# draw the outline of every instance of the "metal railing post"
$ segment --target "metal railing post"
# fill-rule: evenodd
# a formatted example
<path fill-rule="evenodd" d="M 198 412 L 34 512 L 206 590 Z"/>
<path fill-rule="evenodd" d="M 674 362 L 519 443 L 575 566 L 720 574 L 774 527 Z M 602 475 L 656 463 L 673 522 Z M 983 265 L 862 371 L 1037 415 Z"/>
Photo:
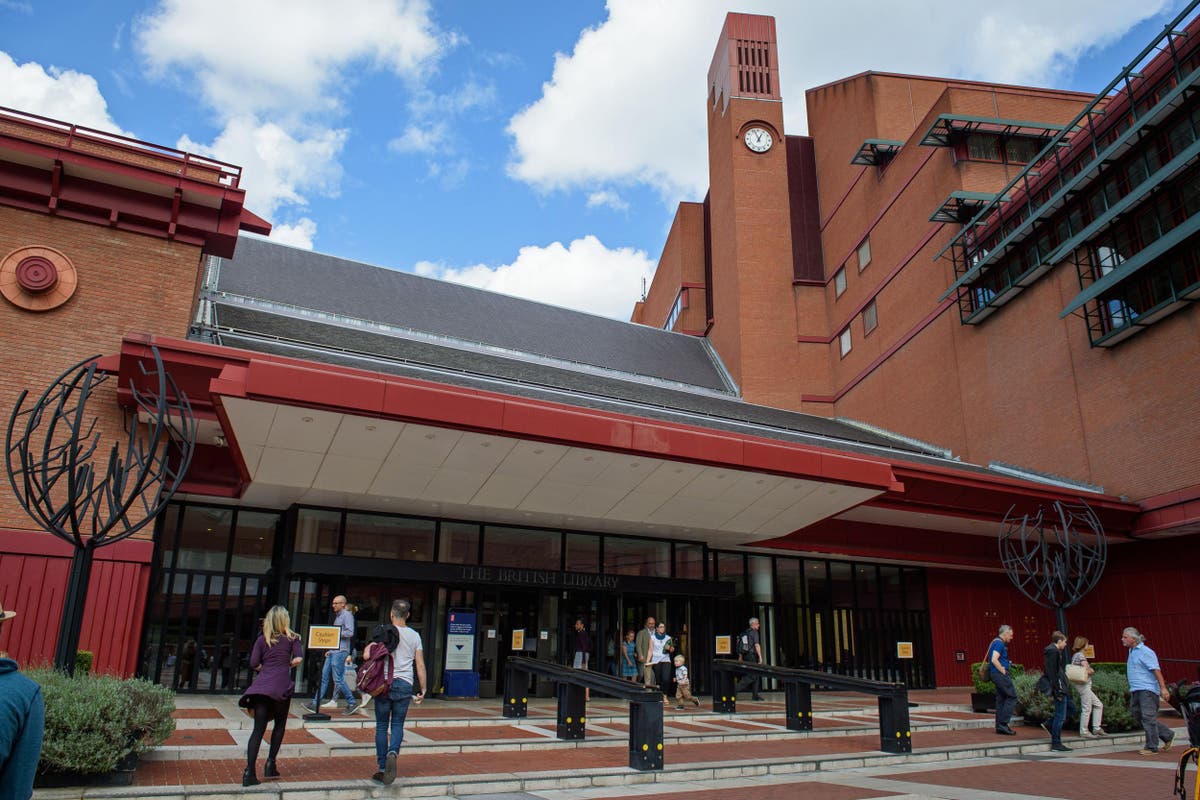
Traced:
<path fill-rule="evenodd" d="M 890 694 L 880 695 L 878 701 L 880 725 L 881 748 L 884 752 L 895 753 L 912 753 L 911 730 L 906 686 L 898 684 Z"/>
<path fill-rule="evenodd" d="M 586 709 L 586 691 L 583 685 L 559 681 L 557 688 L 557 738 L 569 740 L 581 740 L 585 738 Z"/>
<path fill-rule="evenodd" d="M 736 713 L 735 676 L 731 671 L 718 667 L 713 670 L 712 676 L 713 680 L 712 702 L 714 713 Z"/>
<path fill-rule="evenodd" d="M 663 743 L 663 703 L 656 702 L 630 702 L 629 764 L 630 768 L 643 771 L 663 769 L 664 764 Z"/>
<path fill-rule="evenodd" d="M 812 708 L 812 689 L 810 684 L 797 681 L 785 681 L 784 686 L 786 713 L 786 726 L 788 730 L 799 731 L 813 731 L 814 724 Z"/>
<path fill-rule="evenodd" d="M 529 672 L 510 663 L 505 667 L 505 686 L 503 708 L 503 718 L 525 718 L 528 714 L 528 700 Z"/>

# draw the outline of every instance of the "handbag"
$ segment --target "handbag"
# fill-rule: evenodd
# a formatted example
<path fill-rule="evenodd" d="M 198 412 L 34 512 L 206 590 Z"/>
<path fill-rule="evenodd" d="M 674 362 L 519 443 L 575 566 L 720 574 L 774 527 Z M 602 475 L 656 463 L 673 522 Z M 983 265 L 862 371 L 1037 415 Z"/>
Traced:
<path fill-rule="evenodd" d="M 1066 668 L 1066 677 L 1070 682 L 1078 684 L 1086 684 L 1088 680 L 1087 669 L 1081 664 L 1069 664 Z"/>

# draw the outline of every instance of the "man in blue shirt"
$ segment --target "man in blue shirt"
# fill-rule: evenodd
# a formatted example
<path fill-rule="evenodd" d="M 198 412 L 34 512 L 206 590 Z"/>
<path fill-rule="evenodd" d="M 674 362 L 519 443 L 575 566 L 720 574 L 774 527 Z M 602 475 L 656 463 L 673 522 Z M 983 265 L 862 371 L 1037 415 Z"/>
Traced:
<path fill-rule="evenodd" d="M 335 615 L 334 624 L 340 628 L 339 637 L 339 647 L 335 650 L 326 651 L 322 672 L 321 682 L 316 704 L 304 707 L 316 712 L 328 686 L 333 682 L 335 698 L 338 689 L 347 700 L 346 715 L 355 713 L 357 706 L 352 693 L 345 680 L 346 659 L 350 651 L 355 629 L 354 615 L 347 608 L 347 599 L 339 594 L 332 600 L 332 609 Z M 331 699 L 330 704 L 336 704 L 336 699 Z"/>
<path fill-rule="evenodd" d="M 19 800 L 27 800 L 32 794 L 32 786 L 41 751 L 44 725 L 44 703 L 40 687 L 37 683 L 20 674 L 17 663 L 0 651 L 0 798 Z M 15 617 L 15 612 L 6 612 L 0 606 L 0 630 L 4 622 Z"/>
<path fill-rule="evenodd" d="M 1014 634 L 1011 626 L 1004 624 L 999 627 L 997 636 L 990 645 L 985 659 L 989 666 L 989 676 L 996 688 L 995 696 L 996 704 L 995 727 L 996 733 L 1000 735 L 1015 735 L 1009 724 L 1016 705 L 1017 697 L 1015 687 L 1009 672 L 1011 664 L 1007 646 L 1013 638 Z"/>
<path fill-rule="evenodd" d="M 1160 749 L 1165 752 L 1172 747 L 1174 735 L 1172 730 L 1158 721 L 1159 698 L 1168 703 L 1171 699 L 1155 652 L 1144 644 L 1144 637 L 1135 627 L 1126 627 L 1121 635 L 1122 642 L 1129 650 L 1127 662 L 1127 676 L 1130 689 L 1130 711 L 1133 718 L 1141 724 L 1145 732 L 1145 747 L 1139 751 L 1139 755 L 1151 755 L 1159 752 L 1159 741 L 1163 742 Z"/>

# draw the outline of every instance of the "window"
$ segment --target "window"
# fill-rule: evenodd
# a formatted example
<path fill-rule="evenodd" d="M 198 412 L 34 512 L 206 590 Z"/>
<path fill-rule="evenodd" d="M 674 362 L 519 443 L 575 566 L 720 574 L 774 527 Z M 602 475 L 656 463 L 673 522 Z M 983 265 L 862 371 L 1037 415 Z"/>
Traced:
<path fill-rule="evenodd" d="M 846 273 L 843 267 L 836 272 L 834 277 L 835 297 L 840 297 L 846 290 Z"/>
<path fill-rule="evenodd" d="M 443 522 L 440 529 L 439 544 L 439 561 L 444 563 L 459 564 L 477 564 L 479 556 L 479 528 L 478 524 L 455 522 Z"/>
<path fill-rule="evenodd" d="M 873 299 L 865 308 L 862 315 L 863 320 L 864 334 L 868 334 L 877 327 L 877 312 L 876 303 Z"/>
<path fill-rule="evenodd" d="M 1028 137 L 1018 137 L 1006 139 L 1005 148 L 1006 161 L 1011 164 L 1024 164 L 1033 160 L 1043 144 L 1042 140 Z"/>
<path fill-rule="evenodd" d="M 327 554 L 334 554 L 338 552 L 341 521 L 341 512 L 305 508 L 300 510 L 297 518 L 294 548 L 296 552 Z"/>
<path fill-rule="evenodd" d="M 562 537 L 558 531 L 552 531 L 494 526 L 484 526 L 484 564 L 492 566 L 552 570 L 561 569 Z"/>
<path fill-rule="evenodd" d="M 604 541 L 604 573 L 624 575 L 652 577 L 671 577 L 671 548 L 669 542 L 662 540 L 651 540 L 616 537 L 606 537 Z"/>
<path fill-rule="evenodd" d="M 857 249 L 858 268 L 861 272 L 871 262 L 871 253 L 869 237 L 864 239 Z"/>
<path fill-rule="evenodd" d="M 851 335 L 850 328 L 848 327 L 843 330 L 839 336 L 839 345 L 841 357 L 845 357 L 852 349 Z"/>
<path fill-rule="evenodd" d="M 663 330 L 673 330 L 676 323 L 682 311 L 688 307 L 688 292 L 686 287 L 680 289 L 673 305 L 663 326 Z"/>
<path fill-rule="evenodd" d="M 348 512 L 346 517 L 343 555 L 360 557 L 398 559 L 413 561 L 432 561 L 435 522 L 428 520 Z"/>
<path fill-rule="evenodd" d="M 1000 161 L 997 136 L 986 134 L 972 134 L 967 136 L 967 159 L 974 160 Z"/>

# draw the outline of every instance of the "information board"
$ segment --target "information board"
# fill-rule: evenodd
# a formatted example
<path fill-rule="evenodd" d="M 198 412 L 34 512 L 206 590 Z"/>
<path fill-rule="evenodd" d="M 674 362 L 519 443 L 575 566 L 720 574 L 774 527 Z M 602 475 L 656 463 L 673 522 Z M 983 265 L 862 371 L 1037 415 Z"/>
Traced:
<path fill-rule="evenodd" d="M 732 637 L 729 635 L 717 635 L 715 639 L 714 654 L 719 655 L 732 655 Z"/>
<path fill-rule="evenodd" d="M 896 649 L 896 654 L 898 659 L 913 659 L 913 642 L 897 642 Z"/>
<path fill-rule="evenodd" d="M 476 631 L 476 615 L 474 611 L 453 609 L 448 612 L 446 631 L 445 670 L 472 670 L 474 666 Z"/>

